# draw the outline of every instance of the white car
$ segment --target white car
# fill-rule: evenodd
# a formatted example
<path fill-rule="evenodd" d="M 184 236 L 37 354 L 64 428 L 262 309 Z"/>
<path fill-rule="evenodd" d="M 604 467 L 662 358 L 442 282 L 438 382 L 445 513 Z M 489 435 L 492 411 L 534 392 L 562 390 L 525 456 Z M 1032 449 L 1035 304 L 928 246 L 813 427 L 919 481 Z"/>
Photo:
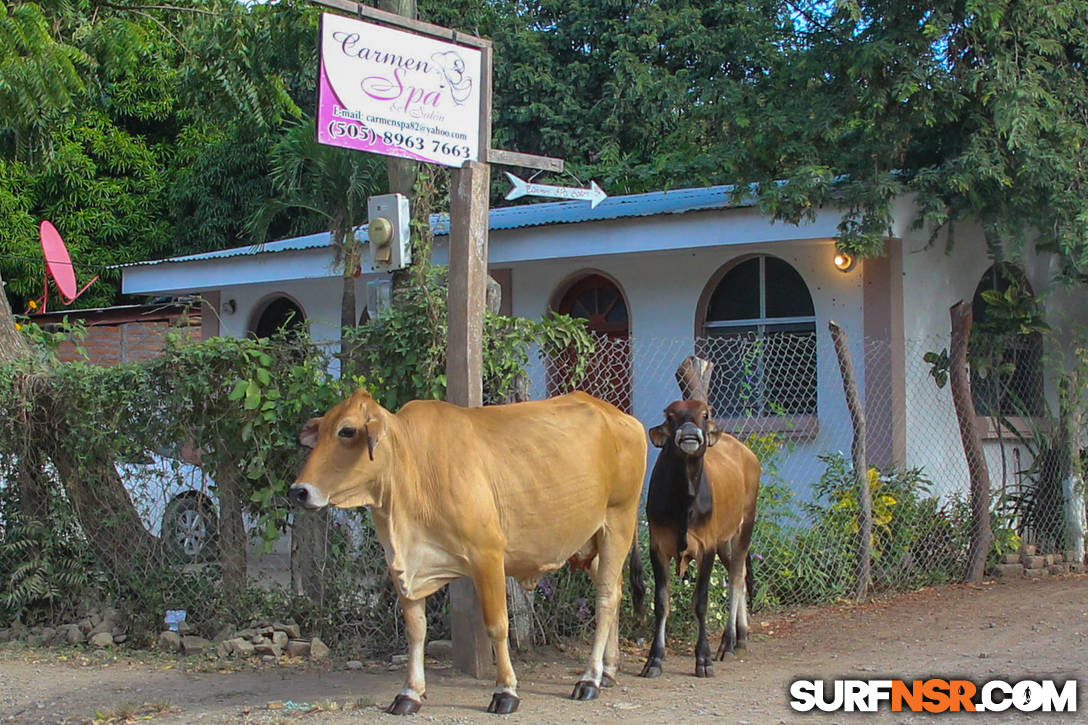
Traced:
<path fill-rule="evenodd" d="M 175 457 L 152 454 L 143 462 L 118 464 L 117 468 L 135 508 L 149 532 L 161 538 L 168 553 L 174 560 L 186 563 L 199 563 L 215 560 L 218 556 L 219 504 L 211 477 L 198 466 Z M 371 538 L 358 517 L 346 511 L 336 510 L 329 513 L 336 524 L 345 527 L 349 540 L 356 545 Z M 258 516 L 243 511 L 243 525 L 252 540 L 259 523 Z M 276 551 L 286 552 L 287 538 L 282 536 Z"/>
<path fill-rule="evenodd" d="M 150 454 L 146 462 L 118 464 L 117 468 L 136 510 L 149 531 L 162 539 L 168 553 L 177 559 L 186 563 L 207 561 L 217 557 L 218 519 L 218 502 L 213 492 L 213 481 L 200 467 L 176 458 Z"/>

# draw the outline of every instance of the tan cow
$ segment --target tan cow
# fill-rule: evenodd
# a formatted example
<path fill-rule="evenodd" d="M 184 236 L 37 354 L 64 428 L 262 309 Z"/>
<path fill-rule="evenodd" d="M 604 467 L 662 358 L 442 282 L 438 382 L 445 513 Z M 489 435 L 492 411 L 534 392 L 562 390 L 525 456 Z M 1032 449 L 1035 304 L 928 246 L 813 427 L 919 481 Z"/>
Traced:
<path fill-rule="evenodd" d="M 425 598 L 454 579 L 471 577 L 479 594 L 485 625 L 495 653 L 498 680 L 488 712 L 513 713 L 520 704 L 507 644 L 508 621 L 505 576 L 513 576 L 528 586 L 572 557 L 583 562 L 596 558 L 591 570 L 597 589 L 597 631 L 587 668 L 574 688 L 573 699 L 592 699 L 615 678 L 618 665 L 618 618 L 623 563 L 633 538 L 648 449 L 640 422 L 609 404 L 579 391 L 548 400 L 479 408 L 464 408 L 438 401 L 410 401 L 395 415 L 381 407 L 369 394 L 360 389 L 321 418 L 307 422 L 299 441 L 313 449 L 289 496 L 307 508 L 369 506 L 404 613 L 409 649 L 407 681 L 387 711 L 398 715 L 417 712 L 424 694 Z"/>

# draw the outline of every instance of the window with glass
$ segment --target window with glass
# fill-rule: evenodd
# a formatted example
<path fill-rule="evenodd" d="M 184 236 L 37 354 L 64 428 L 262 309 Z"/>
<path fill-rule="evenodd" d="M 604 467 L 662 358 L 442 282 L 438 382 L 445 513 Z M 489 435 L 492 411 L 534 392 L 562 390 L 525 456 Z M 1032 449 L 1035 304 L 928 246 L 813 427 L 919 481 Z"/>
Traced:
<path fill-rule="evenodd" d="M 721 277 L 707 303 L 701 355 L 713 361 L 715 366 L 709 397 L 716 415 L 724 417 L 790 415 L 815 415 L 817 411 L 817 363 L 814 307 L 811 296 L 801 276 L 790 264 L 776 257 L 760 255 L 735 264 Z"/>
<path fill-rule="evenodd" d="M 992 290 L 1005 295 L 1012 286 L 1020 292 L 1020 299 L 1034 299 L 1034 293 L 1022 272 L 1010 263 L 999 263 L 990 267 L 983 276 L 975 290 L 972 307 L 973 320 L 971 382 L 972 394 L 977 414 L 983 416 L 1038 416 L 1043 414 L 1042 335 L 1038 332 L 1023 334 L 1008 333 L 997 339 L 979 340 L 983 336 L 996 334 L 988 331 L 992 313 L 984 297 L 985 292 Z"/>

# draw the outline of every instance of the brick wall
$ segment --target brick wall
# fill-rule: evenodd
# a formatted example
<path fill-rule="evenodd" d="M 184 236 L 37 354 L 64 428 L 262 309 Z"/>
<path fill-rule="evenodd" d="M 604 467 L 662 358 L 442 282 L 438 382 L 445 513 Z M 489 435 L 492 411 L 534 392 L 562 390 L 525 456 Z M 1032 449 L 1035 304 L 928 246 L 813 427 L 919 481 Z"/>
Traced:
<path fill-rule="evenodd" d="M 183 305 L 170 304 L 166 305 L 129 306 L 36 315 L 32 320 L 41 325 L 60 322 L 66 316 L 70 321 L 81 320 L 87 328 L 82 345 L 91 364 L 114 365 L 119 363 L 156 357 L 161 354 L 166 333 L 171 330 L 178 330 L 191 340 L 201 340 L 201 316 L 198 307 L 190 308 Z M 63 343 L 58 350 L 58 357 L 64 361 L 84 359 L 71 343 Z"/>

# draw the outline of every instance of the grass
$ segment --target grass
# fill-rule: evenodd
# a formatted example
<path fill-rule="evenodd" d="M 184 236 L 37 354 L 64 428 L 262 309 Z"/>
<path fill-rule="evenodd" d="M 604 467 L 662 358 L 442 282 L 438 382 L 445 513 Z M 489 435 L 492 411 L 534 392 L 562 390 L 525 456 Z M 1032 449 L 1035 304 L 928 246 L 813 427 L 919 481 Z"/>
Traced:
<path fill-rule="evenodd" d="M 106 711 L 96 711 L 92 721 L 93 725 L 121 725 L 151 720 L 156 716 L 180 711 L 179 709 L 165 702 L 155 702 L 151 703 L 127 703 Z"/>

